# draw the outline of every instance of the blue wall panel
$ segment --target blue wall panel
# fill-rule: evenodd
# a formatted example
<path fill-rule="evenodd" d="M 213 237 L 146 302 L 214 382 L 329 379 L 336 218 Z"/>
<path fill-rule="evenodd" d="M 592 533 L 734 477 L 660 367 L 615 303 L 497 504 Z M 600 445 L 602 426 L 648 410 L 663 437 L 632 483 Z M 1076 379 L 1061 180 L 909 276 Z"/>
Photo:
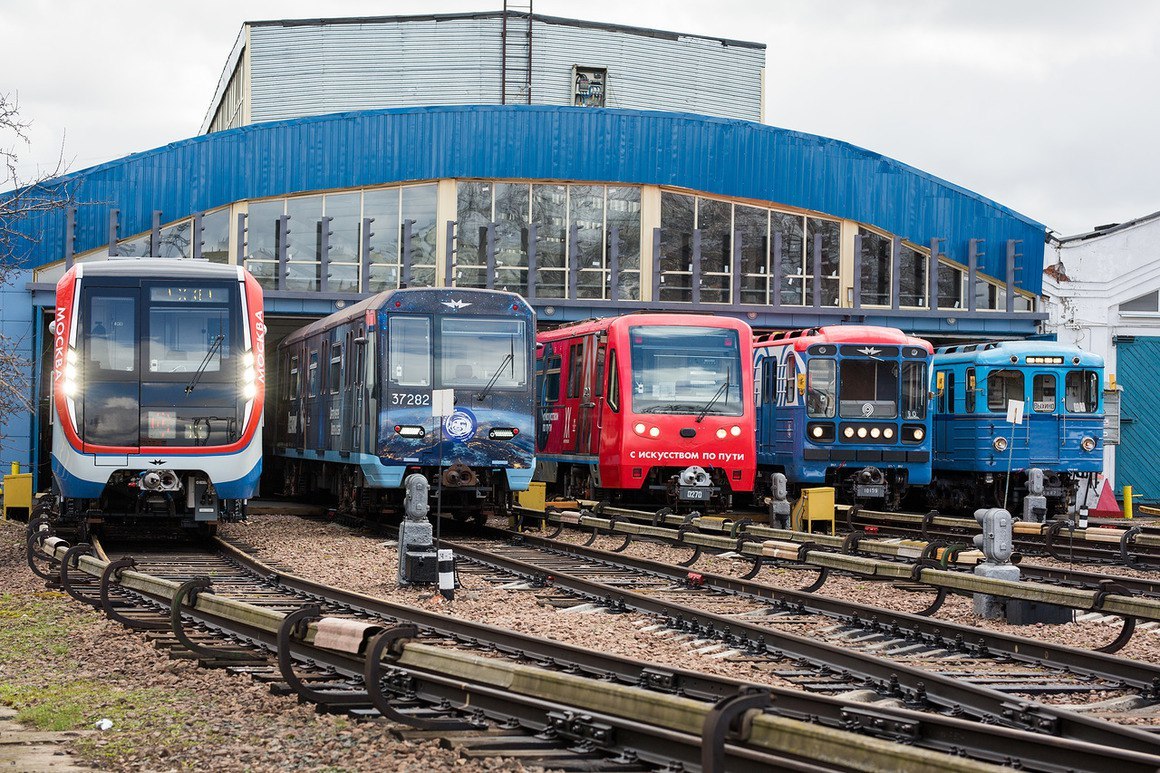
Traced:
<path fill-rule="evenodd" d="M 980 270 L 1002 280 L 1006 274 L 1006 239 L 1022 239 L 1019 284 L 1037 294 L 1041 284 L 1044 226 L 983 197 L 881 155 L 839 141 L 758 124 L 686 114 L 541 106 L 471 106 L 413 108 L 338 114 L 254 125 L 186 140 L 62 177 L 81 205 L 77 218 L 77 252 L 93 248 L 107 241 L 108 206 L 120 208 L 122 236 L 149 230 L 153 210 L 161 209 L 165 222 L 239 200 L 307 191 L 449 177 L 535 178 L 673 185 L 722 195 L 760 199 L 860 221 L 925 245 L 933 237 L 946 238 L 944 253 L 965 264 L 969 238 L 986 240 Z M 34 267 L 63 257 L 64 214 L 56 211 L 25 222 L 24 230 L 32 239 L 17 252 L 22 264 Z"/>

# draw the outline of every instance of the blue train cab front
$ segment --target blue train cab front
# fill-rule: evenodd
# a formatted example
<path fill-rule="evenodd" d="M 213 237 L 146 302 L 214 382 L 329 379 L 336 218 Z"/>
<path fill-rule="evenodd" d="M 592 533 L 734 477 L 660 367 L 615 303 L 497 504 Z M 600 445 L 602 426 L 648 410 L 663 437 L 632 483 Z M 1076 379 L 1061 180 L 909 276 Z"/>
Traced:
<path fill-rule="evenodd" d="M 942 348 L 935 357 L 935 481 L 931 497 L 945 509 L 967 510 L 975 506 L 1016 506 L 1023 495 L 1028 469 L 1044 471 L 1045 497 L 1056 502 L 1052 509 L 1061 513 L 1072 503 L 1079 479 L 1091 479 L 1103 469 L 1103 358 L 1070 345 L 1039 341 L 1012 341 Z"/>

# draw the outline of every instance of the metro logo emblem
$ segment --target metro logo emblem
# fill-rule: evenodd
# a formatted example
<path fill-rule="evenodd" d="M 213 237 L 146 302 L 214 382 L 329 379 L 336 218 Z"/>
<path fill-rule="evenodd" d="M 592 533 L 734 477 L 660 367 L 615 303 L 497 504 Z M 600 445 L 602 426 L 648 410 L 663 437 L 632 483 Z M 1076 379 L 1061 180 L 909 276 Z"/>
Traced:
<path fill-rule="evenodd" d="M 869 357 L 873 357 L 881 353 L 882 350 L 871 346 L 867 346 L 857 350 L 860 353 L 865 355 Z"/>

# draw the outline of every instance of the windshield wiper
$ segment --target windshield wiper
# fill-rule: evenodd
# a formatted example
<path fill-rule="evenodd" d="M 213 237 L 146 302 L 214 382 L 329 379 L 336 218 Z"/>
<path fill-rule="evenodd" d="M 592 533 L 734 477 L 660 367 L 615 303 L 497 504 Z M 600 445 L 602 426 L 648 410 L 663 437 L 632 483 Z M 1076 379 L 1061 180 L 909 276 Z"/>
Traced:
<path fill-rule="evenodd" d="M 225 338 L 224 334 L 219 334 L 214 339 L 213 343 L 203 359 L 190 382 L 185 388 L 185 393 L 190 394 L 199 382 L 201 377 L 208 366 L 214 354 L 220 347 Z"/>
<path fill-rule="evenodd" d="M 509 340 L 510 351 L 504 358 L 487 384 L 481 392 L 477 393 L 475 397 L 477 401 L 482 401 L 487 397 L 497 381 L 505 366 L 511 364 L 511 375 L 514 381 L 514 335 Z"/>
<path fill-rule="evenodd" d="M 705 417 L 713 406 L 727 391 L 730 385 L 729 375 L 727 372 L 726 379 L 714 395 L 701 411 L 695 421 L 698 423 L 702 422 Z"/>

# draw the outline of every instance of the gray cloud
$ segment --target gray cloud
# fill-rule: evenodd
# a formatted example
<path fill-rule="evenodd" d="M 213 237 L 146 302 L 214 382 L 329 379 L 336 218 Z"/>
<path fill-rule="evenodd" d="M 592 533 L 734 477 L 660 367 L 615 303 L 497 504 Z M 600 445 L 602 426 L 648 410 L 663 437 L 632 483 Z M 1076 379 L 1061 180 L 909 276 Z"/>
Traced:
<path fill-rule="evenodd" d="M 1095 6 L 1076 0 L 973 1 L 819 0 L 681 2 L 593 0 L 580 6 L 558 0 L 540 0 L 536 12 L 767 43 L 767 122 L 778 126 L 835 137 L 887 155 L 989 197 L 1067 234 L 1086 230 L 1098 223 L 1122 221 L 1160 209 L 1155 182 L 1160 175 L 1160 159 L 1151 149 L 1160 112 L 1151 79 L 1160 69 L 1160 5 L 1146 0 L 1112 0 Z M 0 91 L 19 91 L 24 116 L 34 121 L 22 175 L 53 167 L 62 141 L 74 170 L 194 135 L 202 120 L 226 57 L 243 20 L 416 13 L 415 4 L 336 0 L 323 5 L 303 0 L 204 0 L 195 6 L 134 0 L 114 4 L 62 0 L 0 4 L 6 45 L 0 51 Z M 456 12 L 495 9 L 475 2 L 443 0 L 423 5 L 423 12 Z"/>

